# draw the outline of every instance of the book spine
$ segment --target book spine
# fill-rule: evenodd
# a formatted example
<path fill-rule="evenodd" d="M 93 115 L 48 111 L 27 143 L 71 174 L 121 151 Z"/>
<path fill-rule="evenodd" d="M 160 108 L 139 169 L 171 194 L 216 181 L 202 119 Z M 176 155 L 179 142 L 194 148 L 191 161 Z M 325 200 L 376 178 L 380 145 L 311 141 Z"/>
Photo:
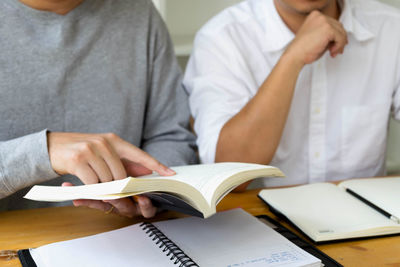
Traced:
<path fill-rule="evenodd" d="M 187 255 L 171 240 L 160 231 L 157 227 L 150 223 L 141 223 L 140 225 L 141 229 L 145 231 L 145 232 L 158 246 L 167 257 L 170 257 L 170 260 L 174 262 L 174 264 L 180 267 L 192 267 L 199 266 Z"/>

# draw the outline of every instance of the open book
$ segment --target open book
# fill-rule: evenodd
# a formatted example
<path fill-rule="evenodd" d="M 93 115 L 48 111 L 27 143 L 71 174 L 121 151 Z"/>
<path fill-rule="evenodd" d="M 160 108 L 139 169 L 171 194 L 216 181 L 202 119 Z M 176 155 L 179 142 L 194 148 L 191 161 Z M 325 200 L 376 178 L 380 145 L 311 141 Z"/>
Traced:
<path fill-rule="evenodd" d="M 370 178 L 349 180 L 341 183 L 337 186 L 330 183 L 319 183 L 280 189 L 266 189 L 259 192 L 259 197 L 269 205 L 272 211 L 285 217 L 311 239 L 317 242 L 394 234 L 400 233 L 400 191 L 400 178 Z"/>
<path fill-rule="evenodd" d="M 272 177 L 283 176 L 282 172 L 278 169 L 274 167 L 256 164 L 236 163 L 217 163 L 215 164 L 195 165 L 176 167 L 171 167 L 177 174 L 173 176 L 164 177 L 156 174 L 149 175 L 136 178 L 131 177 L 121 180 L 104 183 L 71 187 L 35 186 L 25 195 L 25 198 L 38 201 L 50 201 L 54 202 L 81 199 L 94 199 L 99 200 L 116 199 L 135 195 L 144 194 L 150 198 L 157 205 L 163 208 L 174 210 L 206 218 L 210 216 L 216 212 L 216 206 L 222 198 L 237 186 L 252 179 L 263 177 Z"/>
<path fill-rule="evenodd" d="M 121 267 L 140 266 L 166 267 L 171 266 L 244 266 L 252 267 L 293 266 L 321 266 L 321 261 L 282 236 L 277 232 L 251 215 L 240 209 L 219 213 L 206 220 L 194 217 L 151 223 L 141 223 L 116 230 L 87 237 L 47 245 L 33 249 L 20 251 L 21 261 L 26 263 L 24 267 L 33 266 L 31 257 L 38 267 L 46 267 L 93 266 L 100 267 L 117 266 Z"/>

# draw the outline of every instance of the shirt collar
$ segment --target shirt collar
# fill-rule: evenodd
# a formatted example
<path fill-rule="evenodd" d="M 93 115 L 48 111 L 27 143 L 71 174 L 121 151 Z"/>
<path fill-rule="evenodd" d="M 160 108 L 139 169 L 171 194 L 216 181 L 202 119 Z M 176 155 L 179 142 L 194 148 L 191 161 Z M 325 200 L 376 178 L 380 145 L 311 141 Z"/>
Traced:
<path fill-rule="evenodd" d="M 258 9 L 262 14 L 264 22 L 266 35 L 267 40 L 266 41 L 264 49 L 268 52 L 274 52 L 282 50 L 285 47 L 294 39 L 295 35 L 286 25 L 280 16 L 274 4 L 274 0 L 269 0 L 261 2 L 265 3 L 262 8 Z"/>
<path fill-rule="evenodd" d="M 373 38 L 374 38 L 374 34 L 370 31 L 364 26 L 360 23 L 354 15 L 353 10 L 351 5 L 351 1 L 347 0 L 342 0 L 340 1 L 339 1 L 342 12 L 340 17 L 340 21 L 345 29 L 347 33 L 349 33 L 353 35 L 357 41 L 362 42 L 369 40 Z"/>
<path fill-rule="evenodd" d="M 263 13 L 265 29 L 266 29 L 266 38 L 265 51 L 270 52 L 275 52 L 283 49 L 294 39 L 295 35 L 286 25 L 280 16 L 274 4 L 273 0 L 268 0 L 263 2 L 265 3 L 264 8 L 260 8 L 259 11 Z M 354 36 L 357 41 L 362 42 L 373 38 L 374 34 L 372 33 L 359 22 L 354 16 L 351 5 L 351 1 L 347 0 L 341 0 L 340 4 L 342 11 L 341 15 L 339 19 L 346 31 Z M 266 17 L 265 14 L 269 14 Z"/>

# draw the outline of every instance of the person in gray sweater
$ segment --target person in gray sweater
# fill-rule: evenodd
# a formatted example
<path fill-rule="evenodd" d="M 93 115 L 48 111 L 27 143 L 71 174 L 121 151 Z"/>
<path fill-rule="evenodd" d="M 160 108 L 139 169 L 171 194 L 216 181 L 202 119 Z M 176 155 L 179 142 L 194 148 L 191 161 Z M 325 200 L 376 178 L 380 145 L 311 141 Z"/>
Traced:
<path fill-rule="evenodd" d="M 26 200 L 21 198 L 33 184 L 59 185 L 88 184 L 109 181 L 156 171 L 162 175 L 172 175 L 173 171 L 166 167 L 196 163 L 195 139 L 188 129 L 189 113 L 186 95 L 181 84 L 181 74 L 166 27 L 150 0 L 1 0 L 0 6 L 0 210 L 7 210 L 72 204 L 68 203 L 45 203 Z M 140 197 L 137 203 L 129 198 L 108 202 L 81 200 L 73 202 L 78 206 L 83 205 L 128 216 L 141 214 L 146 217 L 154 216 L 155 209 L 148 198 Z"/>

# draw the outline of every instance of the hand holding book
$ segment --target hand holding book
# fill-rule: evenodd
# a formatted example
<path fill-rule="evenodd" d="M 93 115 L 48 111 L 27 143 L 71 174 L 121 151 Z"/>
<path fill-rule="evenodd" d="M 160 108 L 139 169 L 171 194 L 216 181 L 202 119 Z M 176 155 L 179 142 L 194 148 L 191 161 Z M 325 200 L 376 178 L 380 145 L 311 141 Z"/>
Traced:
<path fill-rule="evenodd" d="M 145 218 L 151 218 L 155 216 L 157 212 L 157 207 L 153 206 L 151 201 L 148 197 L 144 196 L 139 196 L 135 197 L 127 197 L 119 199 L 111 200 L 100 200 L 82 199 L 72 200 L 75 207 L 83 206 L 104 211 L 106 214 L 113 213 L 130 218 L 141 215 Z M 71 183 L 65 182 L 61 186 L 75 186 Z"/>
<path fill-rule="evenodd" d="M 131 144 L 114 134 L 94 134 L 72 133 L 50 132 L 48 135 L 49 157 L 54 171 L 61 175 L 70 174 L 77 176 L 85 184 L 93 184 L 101 182 L 106 182 L 123 179 L 128 176 L 130 170 L 128 164 L 137 164 L 134 169 L 135 175 L 142 175 L 154 171 L 158 172 L 161 175 L 167 176 L 176 174 L 172 170 L 162 164 L 141 149 Z M 138 174 L 140 169 L 143 174 Z"/>
<path fill-rule="evenodd" d="M 162 164 L 145 152 L 120 138 L 114 134 L 96 134 L 66 133 L 50 132 L 48 134 L 49 154 L 52 167 L 59 174 L 72 174 L 76 176 L 85 184 L 92 184 L 123 179 L 128 176 L 139 176 L 149 174 L 155 171 L 162 175 L 173 175 L 176 173 Z M 142 214 L 146 219 L 155 216 L 156 209 L 148 198 L 143 197 L 136 203 L 129 198 L 114 200 L 107 203 L 96 200 L 74 200 L 74 206 L 86 206 L 105 211 L 114 211 L 119 214 L 124 216 L 131 217 L 135 215 Z M 69 183 L 65 183 L 64 186 L 73 186 Z"/>

